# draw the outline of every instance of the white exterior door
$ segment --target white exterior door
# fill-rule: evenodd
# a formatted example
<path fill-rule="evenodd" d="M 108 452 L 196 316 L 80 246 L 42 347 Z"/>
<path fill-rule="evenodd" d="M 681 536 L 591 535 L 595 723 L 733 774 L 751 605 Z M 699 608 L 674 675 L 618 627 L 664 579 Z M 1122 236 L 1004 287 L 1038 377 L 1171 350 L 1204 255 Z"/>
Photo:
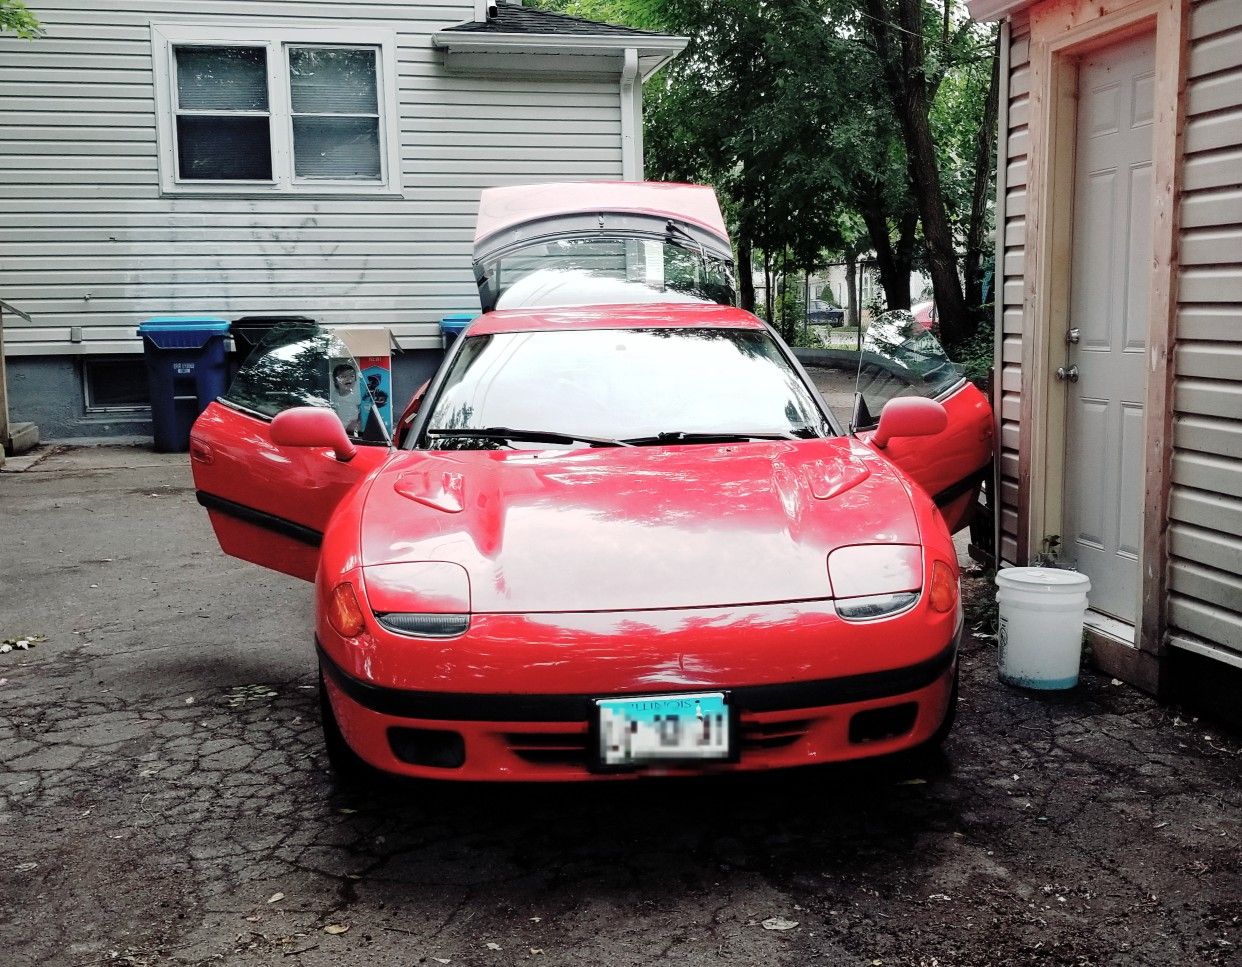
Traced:
<path fill-rule="evenodd" d="M 1069 320 L 1064 335 L 1068 342 L 1063 558 L 1091 577 L 1091 607 L 1133 625 L 1137 612 L 1142 519 L 1144 456 L 1145 347 L 1151 258 L 1153 80 L 1155 48 L 1154 35 L 1145 35 L 1084 56 L 1079 75 Z"/>

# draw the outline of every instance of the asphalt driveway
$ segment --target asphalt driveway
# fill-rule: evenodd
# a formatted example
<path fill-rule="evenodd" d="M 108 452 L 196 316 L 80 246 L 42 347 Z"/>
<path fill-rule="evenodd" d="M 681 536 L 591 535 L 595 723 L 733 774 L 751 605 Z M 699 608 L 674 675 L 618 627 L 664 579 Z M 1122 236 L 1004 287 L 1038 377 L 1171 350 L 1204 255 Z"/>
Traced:
<path fill-rule="evenodd" d="M 185 458 L 113 448 L 52 453 L 23 472 L 0 474 L 0 636 L 34 642 L 0 657 L 0 962 L 18 964 L 575 964 L 936 965 L 1237 964 L 1242 936 L 1242 786 L 1238 738 L 1091 673 L 1068 695 L 1038 697 L 996 682 L 985 577 L 968 578 L 973 605 L 958 726 L 940 763 L 836 769 L 735 780 L 522 788 L 412 784 L 361 795 L 333 790 L 319 740 L 308 586 L 221 556 L 193 496 Z"/>

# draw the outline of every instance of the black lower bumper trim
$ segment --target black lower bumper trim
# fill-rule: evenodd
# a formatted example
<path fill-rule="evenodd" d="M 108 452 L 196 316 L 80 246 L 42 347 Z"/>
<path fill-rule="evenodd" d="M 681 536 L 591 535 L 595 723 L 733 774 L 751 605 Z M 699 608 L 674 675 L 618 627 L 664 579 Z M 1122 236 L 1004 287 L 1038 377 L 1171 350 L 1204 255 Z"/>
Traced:
<path fill-rule="evenodd" d="M 601 694 L 476 694 L 406 690 L 383 687 L 359 680 L 340 669 L 316 641 L 322 669 L 350 699 L 369 710 L 401 718 L 453 721 L 521 722 L 589 722 L 596 698 L 607 697 Z M 957 645 L 956 639 L 941 652 L 927 660 L 902 668 L 820 680 L 777 684 L 728 687 L 733 704 L 742 712 L 769 712 L 814 708 L 903 695 L 931 685 L 953 666 Z"/>

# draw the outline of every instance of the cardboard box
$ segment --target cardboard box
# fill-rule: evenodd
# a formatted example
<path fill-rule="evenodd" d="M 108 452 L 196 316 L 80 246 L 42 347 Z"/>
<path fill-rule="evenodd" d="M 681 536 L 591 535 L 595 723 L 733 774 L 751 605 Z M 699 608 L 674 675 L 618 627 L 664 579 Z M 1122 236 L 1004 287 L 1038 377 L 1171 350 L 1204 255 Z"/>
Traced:
<path fill-rule="evenodd" d="M 374 416 L 369 402 L 372 398 L 390 434 L 393 426 L 391 353 L 401 351 L 387 326 L 334 326 L 329 328 L 351 353 L 359 368 L 358 387 L 361 399 L 358 436 L 367 439 L 383 437 L 377 427 L 373 426 Z"/>

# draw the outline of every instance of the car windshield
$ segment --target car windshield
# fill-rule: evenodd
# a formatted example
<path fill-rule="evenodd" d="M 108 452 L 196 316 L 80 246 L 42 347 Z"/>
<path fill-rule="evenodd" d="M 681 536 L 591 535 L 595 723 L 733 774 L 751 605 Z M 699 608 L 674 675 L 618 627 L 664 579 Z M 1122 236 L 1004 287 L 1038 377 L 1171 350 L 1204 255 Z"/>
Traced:
<path fill-rule="evenodd" d="M 764 330 L 705 328 L 654 328 L 542 331 L 469 336 L 454 359 L 422 432 L 420 446 L 435 449 L 559 448 L 627 442 L 642 445 L 765 438 L 799 438 L 830 435 L 834 432 L 809 389 L 770 335 Z"/>
<path fill-rule="evenodd" d="M 483 264 L 484 283 L 496 308 L 672 302 L 688 302 L 732 304 L 734 292 L 733 271 L 729 263 L 712 255 L 689 238 L 595 237 L 547 239 L 512 250 Z"/>

